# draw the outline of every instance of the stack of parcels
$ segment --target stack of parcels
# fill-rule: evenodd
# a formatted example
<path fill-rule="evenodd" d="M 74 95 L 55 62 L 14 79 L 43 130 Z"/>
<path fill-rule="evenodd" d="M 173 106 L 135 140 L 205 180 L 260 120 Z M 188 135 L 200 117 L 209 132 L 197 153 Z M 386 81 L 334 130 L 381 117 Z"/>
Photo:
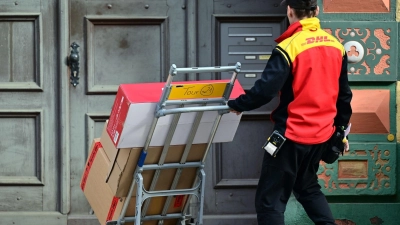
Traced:
<path fill-rule="evenodd" d="M 141 84 L 123 84 L 119 87 L 110 116 L 109 120 L 105 125 L 101 137 L 93 140 L 81 181 L 81 188 L 99 221 L 101 225 L 105 225 L 107 221 L 116 220 L 120 217 L 121 212 L 133 179 L 135 169 L 152 123 L 156 106 L 160 99 L 164 83 L 143 83 Z M 163 163 L 179 163 L 183 154 L 189 134 L 193 125 L 196 113 L 183 113 L 180 117 L 165 159 Z M 218 114 L 216 111 L 206 111 L 203 115 L 196 133 L 189 153 L 185 162 L 198 162 L 203 159 L 213 124 Z M 159 164 L 164 145 L 172 120 L 173 115 L 159 117 L 144 164 Z M 223 115 L 214 138 L 212 142 L 232 142 L 241 117 L 231 113 Z M 162 169 L 153 191 L 170 190 L 176 173 L 177 169 Z M 185 189 L 192 188 L 197 175 L 197 168 L 184 168 L 175 189 Z M 150 202 L 146 215 L 161 215 L 167 197 L 153 197 Z M 178 196 L 173 196 L 167 213 L 181 213 L 189 196 Z M 149 190 L 156 170 L 147 170 L 142 172 L 144 189 Z M 134 191 L 125 216 L 135 216 L 136 190 L 136 185 Z M 234 99 L 245 92 L 237 81 L 229 98 Z M 189 83 L 208 84 L 226 82 L 228 81 L 192 81 Z M 165 225 L 174 225 L 178 222 L 172 219 L 164 220 Z M 144 221 L 143 225 L 156 225 L 158 221 Z M 178 82 L 185 84 L 189 82 Z"/>

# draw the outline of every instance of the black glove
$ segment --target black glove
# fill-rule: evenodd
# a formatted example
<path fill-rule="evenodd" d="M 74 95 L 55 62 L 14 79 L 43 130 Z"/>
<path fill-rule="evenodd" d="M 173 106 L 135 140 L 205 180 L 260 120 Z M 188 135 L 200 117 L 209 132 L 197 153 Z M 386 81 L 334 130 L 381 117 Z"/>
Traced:
<path fill-rule="evenodd" d="M 327 143 L 328 143 L 327 149 L 326 149 L 321 158 L 325 163 L 331 164 L 333 163 L 339 158 L 340 154 L 344 155 L 343 154 L 345 148 L 345 144 L 343 143 L 344 135 L 344 130 L 340 127 L 336 127 L 336 129 L 334 133 Z"/>

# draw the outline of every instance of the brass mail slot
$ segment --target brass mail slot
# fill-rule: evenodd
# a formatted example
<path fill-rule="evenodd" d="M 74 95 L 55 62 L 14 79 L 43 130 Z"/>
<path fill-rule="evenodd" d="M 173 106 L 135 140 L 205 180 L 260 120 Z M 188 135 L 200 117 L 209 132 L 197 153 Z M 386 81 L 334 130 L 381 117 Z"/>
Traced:
<path fill-rule="evenodd" d="M 268 60 L 269 59 L 271 55 L 259 55 L 259 60 Z"/>

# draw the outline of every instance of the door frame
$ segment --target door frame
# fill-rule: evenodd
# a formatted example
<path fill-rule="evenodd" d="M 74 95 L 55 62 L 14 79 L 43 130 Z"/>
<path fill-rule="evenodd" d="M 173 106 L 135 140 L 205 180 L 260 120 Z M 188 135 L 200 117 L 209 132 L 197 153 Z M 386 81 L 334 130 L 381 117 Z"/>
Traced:
<path fill-rule="evenodd" d="M 59 124 L 58 123 L 59 130 L 58 141 L 60 166 L 59 182 L 60 186 L 59 201 L 59 209 L 62 214 L 68 214 L 70 211 L 70 146 L 70 130 L 69 126 L 70 122 L 69 104 L 69 89 L 70 89 L 67 58 L 69 54 L 69 13 L 69 1 L 58 1 L 58 42 L 58 59 L 59 63 L 58 68 L 59 76 L 59 80 L 58 84 L 60 85 L 58 95 L 59 102 L 58 106 Z"/>

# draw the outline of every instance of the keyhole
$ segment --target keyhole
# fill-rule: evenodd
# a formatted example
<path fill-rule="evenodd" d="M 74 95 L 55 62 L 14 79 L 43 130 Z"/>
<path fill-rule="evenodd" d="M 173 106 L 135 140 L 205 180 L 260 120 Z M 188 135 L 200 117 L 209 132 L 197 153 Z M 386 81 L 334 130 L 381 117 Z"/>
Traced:
<path fill-rule="evenodd" d="M 354 56 L 353 55 L 357 57 L 359 56 L 359 50 L 358 52 L 356 46 L 351 46 L 350 49 L 350 51 L 348 51 L 348 55 L 350 56 Z"/>
<path fill-rule="evenodd" d="M 74 76 L 75 77 L 76 77 L 76 73 L 78 72 L 74 71 L 73 70 Z"/>

